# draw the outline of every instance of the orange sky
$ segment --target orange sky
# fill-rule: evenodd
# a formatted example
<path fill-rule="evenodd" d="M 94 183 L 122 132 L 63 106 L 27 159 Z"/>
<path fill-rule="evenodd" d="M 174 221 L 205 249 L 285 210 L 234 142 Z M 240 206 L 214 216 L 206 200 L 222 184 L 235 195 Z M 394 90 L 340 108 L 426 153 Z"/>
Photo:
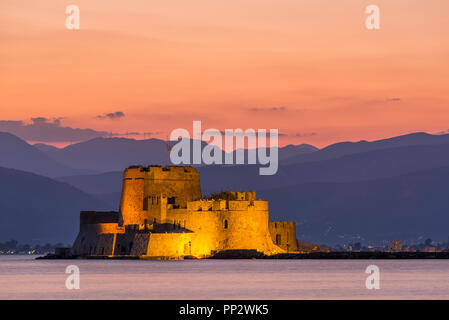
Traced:
<path fill-rule="evenodd" d="M 236 1 L 186 0 L 94 0 L 0 0 L 0 120 L 28 120 L 32 117 L 62 118 L 61 123 L 65 126 L 123 133 L 127 131 L 156 132 L 155 137 L 165 138 L 174 128 L 192 128 L 192 120 L 203 120 L 203 128 L 278 128 L 283 135 L 279 144 L 310 143 L 320 147 L 342 140 L 377 139 L 417 131 L 437 132 L 449 130 L 449 0 L 281 0 L 240 0 Z M 370 31 L 365 28 L 365 7 L 376 3 L 381 9 L 381 31 Z M 70 4 L 78 4 L 81 11 L 81 30 L 71 31 L 65 28 L 65 7 Z M 96 116 L 121 110 L 126 116 L 119 119 L 100 119 Z"/>

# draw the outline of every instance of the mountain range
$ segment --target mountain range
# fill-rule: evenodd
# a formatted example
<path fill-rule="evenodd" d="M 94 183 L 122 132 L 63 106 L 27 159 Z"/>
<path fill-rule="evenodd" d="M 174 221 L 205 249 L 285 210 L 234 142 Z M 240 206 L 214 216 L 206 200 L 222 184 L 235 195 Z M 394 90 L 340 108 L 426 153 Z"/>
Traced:
<path fill-rule="evenodd" d="M 86 171 L 73 169 L 57 161 L 41 150 L 29 144 L 23 140 L 9 133 L 4 132 L 0 132 L 0 167 L 13 168 L 52 177 L 64 175 L 76 175 L 85 173 L 86 174 L 92 172 L 88 170 Z"/>
<path fill-rule="evenodd" d="M 325 182 L 307 183 L 259 191 L 259 196 L 270 201 L 270 215 L 276 219 L 297 221 L 298 239 L 315 242 L 330 244 L 356 242 L 381 244 L 383 240 L 394 239 L 423 242 L 423 239 L 431 238 L 447 242 L 449 235 L 449 167 L 431 169 L 385 178 L 373 180 L 349 182 Z"/>
<path fill-rule="evenodd" d="M 0 168 L 0 241 L 5 240 L 15 239 L 22 243 L 72 243 L 79 229 L 79 211 L 84 210 L 110 210 L 110 206 L 94 197 L 68 184 L 57 181 L 50 178 L 23 171 Z"/>
<path fill-rule="evenodd" d="M 103 173 L 110 171 L 119 171 L 131 164 L 153 164 L 164 165 L 171 162 L 167 150 L 168 145 L 172 146 L 177 143 L 172 141 L 168 144 L 166 141 L 157 139 L 138 140 L 125 138 L 96 138 L 91 140 L 75 144 L 59 149 L 50 145 L 40 144 L 33 145 L 38 149 L 52 159 L 68 167 L 89 172 Z M 299 156 L 317 151 L 319 149 L 306 143 L 301 145 L 289 145 L 278 149 L 279 160 L 290 159 Z M 214 152 L 221 152 L 223 159 L 225 152 L 216 146 Z M 190 140 L 190 150 L 193 150 L 193 140 Z M 193 155 L 191 151 L 190 158 L 190 163 L 193 163 Z M 201 144 L 202 148 L 208 144 L 202 141 Z M 247 157 L 247 150 L 244 150 L 245 157 Z M 233 157 L 235 158 L 235 150 Z"/>
<path fill-rule="evenodd" d="M 260 198 L 268 200 L 270 204 L 270 214 L 273 218 L 297 221 L 298 238 L 323 244 L 346 243 L 350 241 L 377 241 L 395 239 L 414 241 L 424 236 L 447 241 L 449 221 L 448 201 L 449 183 L 449 135 L 433 135 L 425 133 L 415 133 L 376 141 L 345 142 L 334 144 L 322 149 L 307 145 L 287 146 L 279 149 L 279 170 L 275 176 L 259 176 L 259 165 L 229 165 L 199 166 L 203 194 L 224 190 L 256 190 Z M 37 239 L 53 239 L 57 241 L 65 241 L 73 235 L 78 227 L 78 210 L 85 209 L 117 210 L 119 204 L 123 169 L 132 164 L 165 164 L 167 154 L 165 141 L 156 139 L 140 140 L 117 138 L 99 138 L 61 148 L 43 144 L 31 145 L 9 133 L 0 133 L 0 167 L 13 168 L 17 170 L 1 168 L 0 187 L 3 191 L 0 200 L 1 219 L 0 241 L 21 237 L 30 241 Z M 23 228 L 22 221 L 27 221 L 27 214 L 33 219 Z M 48 228 L 37 223 L 49 221 Z M 41 197 L 36 198 L 36 189 Z"/>

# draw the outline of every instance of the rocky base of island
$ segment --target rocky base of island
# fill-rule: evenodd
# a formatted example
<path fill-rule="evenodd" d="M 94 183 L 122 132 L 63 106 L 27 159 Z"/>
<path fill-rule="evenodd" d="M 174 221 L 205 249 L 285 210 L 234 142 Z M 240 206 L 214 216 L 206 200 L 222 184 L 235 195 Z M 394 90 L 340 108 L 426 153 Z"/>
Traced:
<path fill-rule="evenodd" d="M 192 256 L 167 257 L 161 256 L 156 257 L 144 256 L 117 255 L 111 256 L 74 256 L 70 254 L 70 250 L 63 248 L 67 250 L 58 250 L 53 254 L 48 255 L 36 258 L 37 259 L 96 259 L 143 260 L 193 260 L 216 259 L 449 259 L 449 252 L 361 252 L 308 252 L 286 253 L 268 256 L 255 250 L 230 250 L 222 251 L 211 256 L 200 258 Z"/>

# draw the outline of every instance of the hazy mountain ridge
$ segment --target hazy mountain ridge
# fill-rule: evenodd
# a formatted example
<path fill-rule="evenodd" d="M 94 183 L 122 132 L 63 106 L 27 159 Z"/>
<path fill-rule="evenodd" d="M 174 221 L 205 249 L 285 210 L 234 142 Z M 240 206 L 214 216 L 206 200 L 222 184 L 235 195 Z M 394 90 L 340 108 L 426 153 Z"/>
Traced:
<path fill-rule="evenodd" d="M 279 151 L 280 164 L 278 173 L 273 176 L 259 176 L 259 165 L 204 166 L 199 168 L 203 194 L 221 190 L 256 190 L 260 198 L 270 201 L 270 214 L 273 218 L 298 222 L 298 238 L 305 240 L 322 243 L 348 242 L 358 237 L 369 239 L 416 239 L 419 235 L 446 240 L 449 212 L 449 148 L 448 135 L 438 136 L 418 133 L 374 142 L 339 143 L 320 150 L 305 145 L 283 147 Z M 86 168 L 92 164 L 111 163 L 103 166 L 104 170 L 123 165 L 119 170 L 89 175 L 65 175 L 56 181 L 21 171 L 0 168 L 0 201 L 1 223 L 0 236 L 8 238 L 15 232 L 25 238 L 44 238 L 54 242 L 58 241 L 71 242 L 78 227 L 79 210 L 117 210 L 119 204 L 123 169 L 132 164 L 152 165 L 156 161 L 166 161 L 166 144 L 163 140 L 152 139 L 141 141 L 126 139 L 105 139 L 100 141 L 103 147 L 98 147 L 98 139 L 67 147 L 65 158 L 72 156 L 72 162 L 81 157 Z M 0 163 L 8 161 L 14 165 L 27 167 L 35 159 L 49 159 L 48 155 L 54 152 L 59 153 L 62 149 L 30 146 L 20 139 L 10 135 L 2 140 L 0 134 L 0 146 L 3 152 Z M 147 152 L 139 153 L 148 143 L 155 147 L 154 152 L 163 152 L 155 158 Z M 126 149 L 134 155 L 135 163 L 129 163 L 129 154 L 117 160 L 116 153 L 127 153 Z M 20 163 L 21 157 L 26 157 L 26 163 Z M 62 167 L 64 173 L 73 172 Z M 54 157 L 50 162 L 59 164 Z M 148 161 L 142 161 L 141 157 L 148 157 Z M 115 151 L 116 143 L 122 146 Z M 96 154 L 103 154 L 99 159 Z"/>
<path fill-rule="evenodd" d="M 97 138 L 83 142 L 70 145 L 64 148 L 58 148 L 44 144 L 28 145 L 25 141 L 8 134 L 3 135 L 9 135 L 9 149 L 20 148 L 14 145 L 13 139 L 16 144 L 20 144 L 22 149 L 33 150 L 26 156 L 15 156 L 23 161 L 35 163 L 34 167 L 14 160 L 5 161 L 4 157 L 0 158 L 0 165 L 32 172 L 39 163 L 45 162 L 45 168 L 37 168 L 36 173 L 52 176 L 66 176 L 83 174 L 102 173 L 113 171 L 120 171 L 130 165 L 137 164 L 147 165 L 152 164 L 165 165 L 169 159 L 169 155 L 167 151 L 167 142 L 159 139 L 138 140 L 125 138 Z M 329 160 L 355 154 L 415 145 L 432 145 L 449 143 L 449 135 L 432 135 L 424 133 L 416 133 L 372 142 L 363 141 L 359 142 L 344 142 L 331 145 L 320 150 L 310 145 L 305 144 L 299 145 L 288 145 L 279 149 L 279 161 L 282 166 Z M 0 140 L 0 148 L 5 150 L 6 159 L 14 153 L 4 147 L 5 141 Z M 244 150 L 246 159 L 248 150 Z M 203 147 L 207 144 L 202 142 Z M 174 145 L 175 141 L 169 144 Z"/>
<path fill-rule="evenodd" d="M 363 140 L 358 142 L 341 142 L 330 145 L 312 154 L 304 154 L 293 157 L 285 160 L 284 164 L 289 164 L 316 161 L 327 160 L 353 154 L 393 148 L 417 145 L 449 144 L 449 134 L 439 135 L 434 135 L 422 132 L 417 132 L 415 133 L 407 134 L 395 137 L 373 141 L 367 141 Z"/>
<path fill-rule="evenodd" d="M 258 194 L 263 198 L 269 200 L 270 206 L 270 213 L 274 218 L 284 220 L 293 220 L 297 222 L 298 238 L 321 243 L 347 243 L 352 240 L 357 241 L 356 235 L 360 236 L 359 241 L 364 239 L 373 240 L 386 240 L 390 239 L 409 240 L 416 240 L 420 237 L 430 237 L 444 242 L 449 235 L 449 167 L 424 170 L 399 176 L 367 181 L 336 183 L 325 182 L 300 184 L 293 186 L 263 190 Z"/>
<path fill-rule="evenodd" d="M 56 178 L 56 180 L 69 184 L 85 192 L 92 194 L 98 194 L 113 193 L 120 192 L 122 183 L 123 171 L 114 171 L 110 172 L 92 175 L 71 176 L 63 177 Z"/>
<path fill-rule="evenodd" d="M 449 162 L 449 144 L 441 145 L 428 145 L 408 146 L 371 151 L 348 155 L 333 159 L 287 165 L 280 165 L 278 173 L 272 176 L 259 176 L 258 171 L 259 166 L 255 165 L 249 166 L 225 166 L 215 167 L 211 166 L 199 168 L 202 175 L 202 188 L 205 193 L 218 191 L 222 189 L 252 189 L 261 190 L 278 186 L 285 186 L 313 182 L 346 182 L 375 179 L 399 175 L 432 168 L 445 167 Z"/>
<path fill-rule="evenodd" d="M 76 170 L 58 162 L 37 148 L 28 144 L 27 142 L 9 133 L 4 132 L 0 132 L 0 167 L 12 168 L 52 177 L 64 175 L 73 175 L 85 173 L 89 173 L 89 171 Z"/>
<path fill-rule="evenodd" d="M 171 162 L 167 150 L 168 143 L 164 140 L 156 139 L 139 140 L 124 138 L 96 138 L 91 140 L 70 145 L 64 148 L 59 149 L 48 145 L 41 144 L 35 145 L 50 157 L 59 162 L 75 168 L 100 172 L 104 172 L 120 170 L 134 164 L 149 165 L 147 164 L 164 165 Z M 319 150 L 316 147 L 306 144 L 300 145 L 289 145 L 279 149 L 279 159 L 287 159 L 298 155 L 310 153 Z M 225 152 L 216 146 L 215 150 L 222 153 L 223 160 Z M 191 150 L 193 152 L 193 140 L 190 140 Z M 203 141 L 201 141 L 202 148 L 208 144 Z M 173 141 L 168 144 L 172 146 L 177 143 Z M 248 150 L 244 150 L 246 160 Z M 237 151 L 233 151 L 234 158 Z M 191 163 L 193 163 L 191 151 Z M 200 168 L 201 164 L 195 166 Z"/>
<path fill-rule="evenodd" d="M 43 243 L 49 242 L 54 243 L 58 242 L 71 243 L 79 230 L 79 210 L 111 210 L 111 207 L 92 196 L 79 190 L 72 186 L 52 179 L 27 172 L 0 167 L 0 241 L 15 239 L 24 243 L 36 242 Z"/>
<path fill-rule="evenodd" d="M 167 156 L 166 145 L 165 141 L 156 139 L 138 140 L 123 138 L 96 138 L 89 141 L 73 144 L 64 148 L 47 152 L 49 156 L 58 161 L 77 168 L 92 170 L 99 172 L 106 172 L 128 167 L 130 165 L 139 164 L 146 159 L 150 163 L 161 164 L 166 162 Z"/>
<path fill-rule="evenodd" d="M 308 161 L 291 164 L 288 156 L 283 159 L 280 155 L 279 170 L 275 176 L 259 176 L 259 165 L 253 165 L 203 166 L 198 168 L 202 175 L 202 186 L 204 194 L 226 189 L 253 189 L 260 190 L 276 186 L 283 186 L 309 182 L 337 182 L 367 180 L 398 175 L 430 168 L 441 167 L 449 163 L 449 144 L 435 144 L 447 140 L 447 136 L 433 136 L 425 134 L 403 136 L 372 143 L 376 145 L 375 148 L 363 146 L 362 150 L 370 150 L 351 154 L 348 150 L 343 151 L 344 155 L 326 160 Z M 95 193 L 107 193 L 120 192 L 120 187 L 113 187 L 111 183 L 119 180 L 123 168 L 117 171 L 96 176 L 72 177 L 63 177 L 61 180 L 72 184 L 79 188 Z M 325 149 L 302 154 L 302 156 L 314 156 L 320 153 Z M 416 143 L 426 143 L 428 144 L 408 145 L 417 137 Z M 280 149 L 281 154 L 291 146 Z M 102 183 L 98 178 L 105 178 L 106 183 Z M 332 145 L 332 149 L 338 148 L 340 144 Z M 361 148 L 351 148 L 352 152 Z M 348 144 L 344 143 L 340 145 L 346 146 Z M 382 148 L 378 146 L 379 142 Z"/>

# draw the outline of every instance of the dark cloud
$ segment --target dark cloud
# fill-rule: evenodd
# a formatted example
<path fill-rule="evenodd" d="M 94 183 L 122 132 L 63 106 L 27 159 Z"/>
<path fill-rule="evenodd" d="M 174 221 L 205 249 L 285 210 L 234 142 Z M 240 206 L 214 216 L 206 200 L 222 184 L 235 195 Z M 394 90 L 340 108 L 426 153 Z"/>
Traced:
<path fill-rule="evenodd" d="M 438 135 L 445 135 L 449 133 L 449 128 L 448 130 L 442 131 L 435 133 Z"/>
<path fill-rule="evenodd" d="M 264 108 L 260 108 L 254 107 L 256 108 L 250 108 L 249 111 L 254 112 L 280 112 L 287 111 L 287 107 L 283 106 L 279 106 L 281 107 L 274 107 Z"/>
<path fill-rule="evenodd" d="M 287 137 L 288 135 L 289 134 L 278 133 L 278 136 L 281 137 Z M 268 132 L 267 133 L 268 135 Z"/>
<path fill-rule="evenodd" d="M 143 137 L 149 136 L 153 136 L 158 135 L 163 133 L 158 131 L 154 132 L 146 132 L 132 131 L 128 131 L 128 132 L 117 134 L 119 133 L 112 134 L 113 136 L 120 137 L 138 136 L 145 136 Z"/>
<path fill-rule="evenodd" d="M 0 120 L 0 127 L 14 127 L 21 126 L 23 125 L 23 121 L 5 120 Z"/>
<path fill-rule="evenodd" d="M 315 136 L 318 134 L 314 132 L 306 133 L 302 133 L 298 132 L 294 135 L 297 137 L 308 137 Z"/>
<path fill-rule="evenodd" d="M 83 141 L 98 137 L 102 137 L 110 135 L 110 133 L 102 131 L 97 131 L 93 129 L 84 129 L 61 126 L 61 118 L 50 119 L 42 117 L 37 117 L 35 118 L 31 118 L 31 123 L 28 124 L 23 121 L 0 120 L 0 131 L 8 132 L 28 141 L 53 142 L 58 142 Z"/>
<path fill-rule="evenodd" d="M 257 136 L 257 132 L 256 129 L 254 133 L 250 132 L 241 131 L 243 132 L 239 133 L 241 132 L 234 132 L 235 129 L 231 129 L 233 132 L 232 136 Z M 223 130 L 221 131 L 219 131 L 223 136 L 227 133 Z"/>
<path fill-rule="evenodd" d="M 128 132 L 120 134 L 120 136 L 138 136 L 142 134 L 139 132 Z"/>
<path fill-rule="evenodd" d="M 233 132 L 232 136 L 236 137 L 241 136 L 258 136 L 258 130 L 254 130 L 254 133 L 250 132 L 244 132 L 246 131 L 238 132 Z M 284 137 L 288 135 L 281 133 L 277 133 L 278 137 Z M 270 134 L 270 129 L 266 129 L 266 133 L 268 137 Z M 223 136 L 226 134 L 224 130 L 223 131 L 219 131 Z M 236 129 L 232 129 L 233 131 Z"/>
<path fill-rule="evenodd" d="M 154 132 L 143 132 L 142 134 L 146 135 L 151 136 L 162 134 L 162 132 L 158 131 Z"/>
<path fill-rule="evenodd" d="M 115 119 L 113 120 L 119 119 L 125 117 L 125 114 L 121 111 L 115 111 L 117 112 L 102 114 L 104 115 L 99 115 L 95 118 L 102 119 Z"/>

